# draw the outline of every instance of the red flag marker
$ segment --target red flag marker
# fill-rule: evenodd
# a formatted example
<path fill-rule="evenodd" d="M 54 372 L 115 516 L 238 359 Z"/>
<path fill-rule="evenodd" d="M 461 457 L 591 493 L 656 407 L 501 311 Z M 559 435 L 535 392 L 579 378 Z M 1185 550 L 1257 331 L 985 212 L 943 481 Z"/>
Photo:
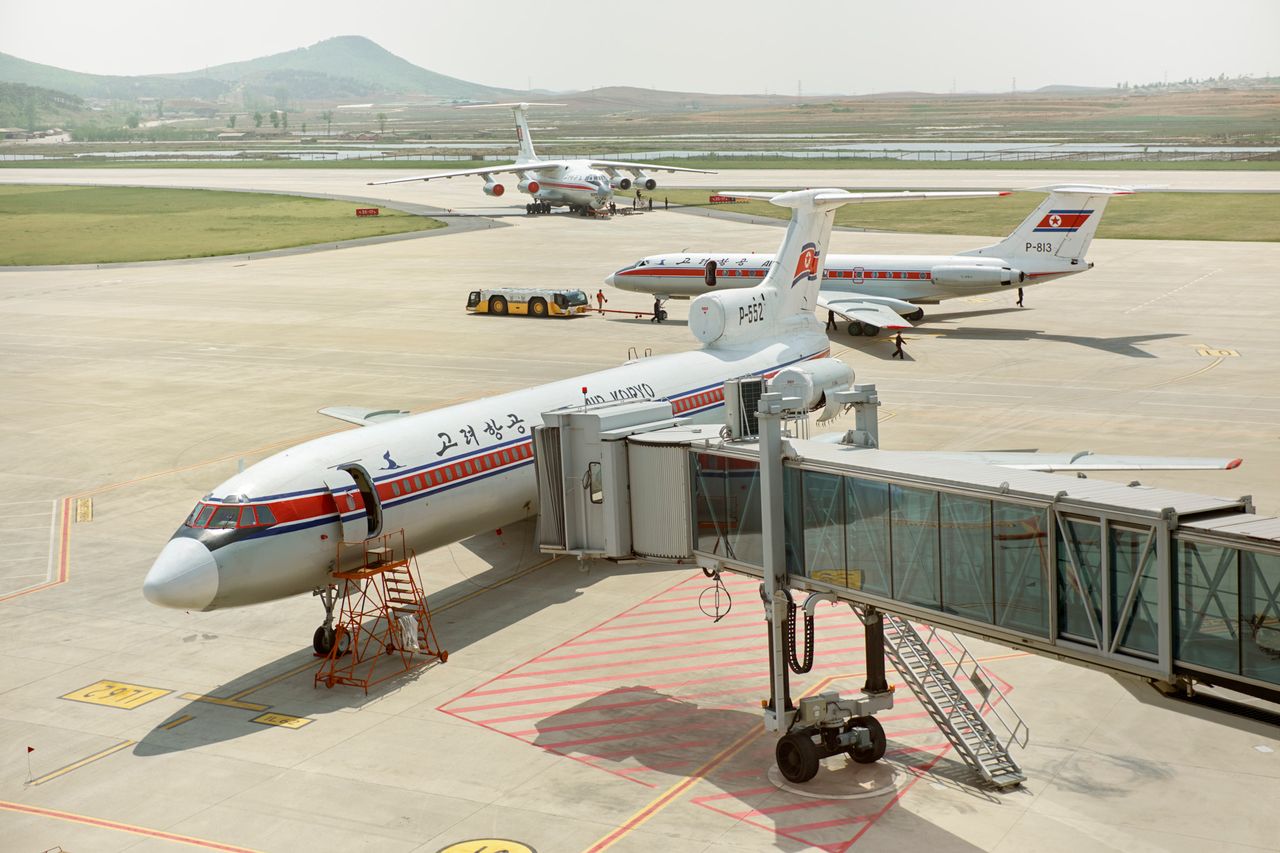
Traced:
<path fill-rule="evenodd" d="M 27 753 L 35 752 L 34 751 L 34 747 L 29 746 L 28 745 L 26 749 Z"/>

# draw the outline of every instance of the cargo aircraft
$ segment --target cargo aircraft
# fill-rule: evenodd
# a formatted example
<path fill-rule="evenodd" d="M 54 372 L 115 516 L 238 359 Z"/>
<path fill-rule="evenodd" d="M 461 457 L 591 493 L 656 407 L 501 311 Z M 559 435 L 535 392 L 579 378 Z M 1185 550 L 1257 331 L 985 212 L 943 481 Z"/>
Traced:
<path fill-rule="evenodd" d="M 648 172 L 693 172 L 711 174 L 706 170 L 620 161 L 581 159 L 542 159 L 535 153 L 527 122 L 527 111 L 530 106 L 564 106 L 560 104 L 522 103 L 474 105 L 462 108 L 510 108 L 514 111 L 519 152 L 515 163 L 373 182 L 368 185 L 381 185 L 478 175 L 484 179 L 483 193 L 492 197 L 501 197 L 505 192 L 505 185 L 494 180 L 495 175 L 510 174 L 517 178 L 516 189 L 550 206 L 567 206 L 572 211 L 585 213 L 607 207 L 615 190 L 628 190 L 634 187 L 648 191 L 656 190 L 657 182 Z M 619 170 L 630 172 L 631 177 L 621 174 Z"/>
<path fill-rule="evenodd" d="M 265 602 L 314 591 L 321 596 L 327 615 L 312 639 L 317 652 L 327 653 L 335 639 L 332 624 L 337 541 L 360 542 L 386 531 L 404 529 L 408 545 L 421 553 L 537 514 L 537 492 L 531 436 L 543 412 L 587 403 L 648 399 L 670 401 L 675 415 L 692 422 L 714 422 L 722 417 L 724 381 L 753 374 L 769 377 L 785 369 L 809 378 L 813 399 L 805 401 L 815 409 L 826 390 L 849 386 L 853 371 L 829 355 L 830 344 L 814 311 L 835 210 L 844 204 L 903 199 L 975 197 L 993 193 L 851 193 L 841 190 L 809 190 L 780 194 L 771 201 L 792 210 L 791 221 L 769 273 L 752 288 L 703 294 L 691 304 L 690 326 L 702 349 L 634 360 L 614 368 L 415 415 L 395 410 L 367 411 L 338 407 L 320 412 L 363 426 L 306 442 L 262 460 L 222 483 L 200 500 L 157 557 L 142 584 L 145 598 L 158 605 L 189 610 L 209 610 Z"/>
<path fill-rule="evenodd" d="M 924 304 L 1038 284 L 1092 269 L 1085 257 L 1110 196 L 1132 194 L 1132 189 L 1085 185 L 1053 187 L 1046 198 L 1010 235 L 997 244 L 950 255 L 830 255 L 826 260 L 817 306 L 847 320 L 849 334 L 878 335 L 883 330 L 905 329 L 924 317 Z M 667 298 L 687 299 L 714 289 L 751 287 L 763 279 L 775 260 L 769 254 L 685 252 L 648 256 L 606 278 L 606 282 L 620 289 Z M 734 193 L 735 197 L 763 197 L 756 193 Z"/>

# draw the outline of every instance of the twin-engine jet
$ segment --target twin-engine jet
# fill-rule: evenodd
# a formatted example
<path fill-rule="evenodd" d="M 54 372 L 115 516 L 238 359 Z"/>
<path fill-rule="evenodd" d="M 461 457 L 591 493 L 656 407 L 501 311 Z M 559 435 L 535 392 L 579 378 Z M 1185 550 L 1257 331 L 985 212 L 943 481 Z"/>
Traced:
<path fill-rule="evenodd" d="M 494 180 L 496 175 L 511 174 L 517 178 L 516 189 L 549 206 L 566 206 L 577 213 L 599 210 L 609 205 L 615 190 L 630 190 L 633 186 L 646 191 L 653 191 L 659 184 L 648 172 L 694 172 L 711 174 L 706 170 L 621 161 L 578 159 L 542 159 L 535 153 L 527 122 L 527 111 L 530 106 L 564 106 L 560 104 L 513 103 L 471 106 L 463 108 L 510 108 L 514 111 L 519 152 L 515 163 L 373 182 L 369 185 L 379 185 L 480 175 L 484 180 L 483 193 L 492 197 L 502 197 L 506 186 Z M 621 174 L 620 170 L 630 172 L 630 176 Z"/>
<path fill-rule="evenodd" d="M 997 244 L 952 255 L 830 255 L 826 260 L 817 306 L 847 320 L 849 334 L 878 335 L 881 331 L 907 328 L 924 317 L 923 304 L 1028 286 L 1086 271 L 1094 265 L 1085 256 L 1111 196 L 1130 194 L 1132 189 L 1092 186 L 1052 187 L 1046 199 L 1006 238 Z M 775 259 L 769 254 L 683 252 L 650 256 L 612 274 L 605 281 L 619 289 L 669 298 L 691 298 L 714 289 L 752 287 L 767 274 Z M 762 197 L 756 193 L 726 193 L 738 197 Z"/>
<path fill-rule="evenodd" d="M 780 194 L 771 201 L 792 210 L 793 217 L 770 271 L 751 288 L 703 294 L 691 305 L 690 326 L 702 349 L 641 359 L 607 370 L 416 415 L 393 410 L 365 412 L 344 408 L 321 411 L 364 427 L 323 437 L 270 456 L 221 484 L 200 501 L 155 560 L 142 591 L 152 603 L 180 609 L 207 610 L 258 603 L 329 588 L 336 565 L 335 541 L 361 541 L 385 531 L 404 529 L 408 545 L 421 553 L 537 514 L 537 487 L 533 464 L 532 431 L 546 411 L 589 403 L 645 399 L 670 401 L 675 416 L 693 423 L 721 420 L 726 379 L 749 376 L 771 377 L 782 369 L 808 377 L 812 410 L 824 404 L 825 393 L 849 387 L 853 370 L 829 355 L 830 343 L 814 313 L 835 210 L 844 204 L 909 199 L 976 197 L 993 193 L 851 193 L 840 190 L 810 190 Z M 328 614 L 312 640 L 321 654 L 332 648 L 332 595 L 320 595 Z"/>

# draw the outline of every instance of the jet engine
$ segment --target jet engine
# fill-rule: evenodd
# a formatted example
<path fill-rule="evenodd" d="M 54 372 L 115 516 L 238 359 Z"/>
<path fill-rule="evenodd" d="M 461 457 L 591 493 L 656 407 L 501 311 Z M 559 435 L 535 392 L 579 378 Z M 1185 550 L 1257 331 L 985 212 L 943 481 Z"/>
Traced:
<path fill-rule="evenodd" d="M 644 173 L 636 173 L 633 183 L 636 187 L 649 191 L 656 189 L 658 183 L 655 179 Z"/>
<path fill-rule="evenodd" d="M 982 287 L 1015 284 L 1020 284 L 1026 280 L 1025 272 L 1007 267 L 968 265 L 936 266 L 931 272 L 933 282 L 937 287 L 950 288 Z"/>
<path fill-rule="evenodd" d="M 779 371 L 768 383 L 769 391 L 782 393 L 783 397 L 799 397 L 801 407 L 808 411 L 814 411 L 821 407 L 827 407 L 818 420 L 826 420 L 838 413 L 836 406 L 832 405 L 828 398 L 831 392 L 847 390 L 852 387 L 854 376 L 852 368 L 836 358 L 823 358 L 797 364 Z"/>
<path fill-rule="evenodd" d="M 536 195 L 540 190 L 540 183 L 535 179 L 524 179 L 518 183 L 517 188 L 519 192 L 532 195 Z"/>
<path fill-rule="evenodd" d="M 503 195 L 505 191 L 503 184 L 486 179 L 483 189 L 485 194 L 494 197 L 499 197 Z"/>
<path fill-rule="evenodd" d="M 613 175 L 610 179 L 610 187 L 615 190 L 629 190 L 632 186 L 632 180 L 628 177 L 617 175 Z"/>
<path fill-rule="evenodd" d="M 702 294 L 691 303 L 689 314 L 689 328 L 698 340 L 706 344 L 750 336 L 766 322 L 772 322 L 776 299 L 776 291 L 753 288 L 748 290 L 737 290 Z"/>

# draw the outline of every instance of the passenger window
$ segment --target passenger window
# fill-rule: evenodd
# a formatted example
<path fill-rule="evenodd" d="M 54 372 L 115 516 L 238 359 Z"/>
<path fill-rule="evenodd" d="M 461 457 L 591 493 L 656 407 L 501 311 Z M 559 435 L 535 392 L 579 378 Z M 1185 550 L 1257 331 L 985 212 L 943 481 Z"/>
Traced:
<path fill-rule="evenodd" d="M 209 529 L 226 529 L 235 528 L 239 513 L 239 508 L 234 506 L 222 506 L 217 507 L 208 525 Z"/>
<path fill-rule="evenodd" d="M 241 510 L 238 526 L 243 528 L 256 526 L 254 507 L 246 507 Z"/>
<path fill-rule="evenodd" d="M 256 508 L 257 516 L 257 521 L 259 525 L 274 525 L 276 520 L 271 510 L 268 506 L 259 506 Z"/>
<path fill-rule="evenodd" d="M 391 482 L 391 489 L 394 497 L 400 495 L 400 487 L 398 482 Z"/>
<path fill-rule="evenodd" d="M 200 506 L 200 511 L 193 526 L 198 527 L 205 527 L 214 511 L 215 507 L 211 505 L 205 504 Z"/>

